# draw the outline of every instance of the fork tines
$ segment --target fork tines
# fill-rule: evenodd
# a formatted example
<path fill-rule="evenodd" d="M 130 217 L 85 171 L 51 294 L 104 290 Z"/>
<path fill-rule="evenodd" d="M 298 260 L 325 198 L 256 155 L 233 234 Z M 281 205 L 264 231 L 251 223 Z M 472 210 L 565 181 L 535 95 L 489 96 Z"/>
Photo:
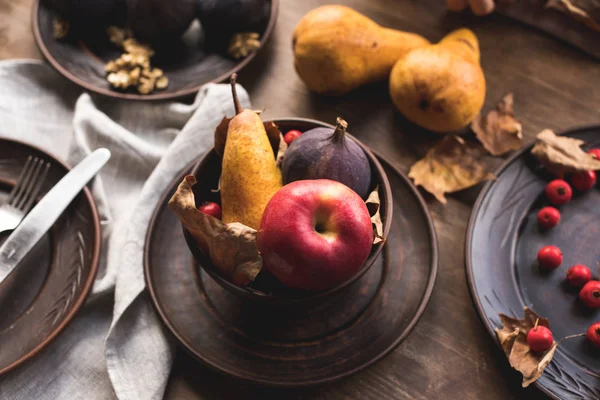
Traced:
<path fill-rule="evenodd" d="M 26 212 L 30 209 L 40 192 L 49 169 L 50 163 L 38 157 L 29 156 L 26 161 L 25 165 L 15 186 L 12 190 L 9 196 L 8 203 L 12 206 L 22 211 Z"/>

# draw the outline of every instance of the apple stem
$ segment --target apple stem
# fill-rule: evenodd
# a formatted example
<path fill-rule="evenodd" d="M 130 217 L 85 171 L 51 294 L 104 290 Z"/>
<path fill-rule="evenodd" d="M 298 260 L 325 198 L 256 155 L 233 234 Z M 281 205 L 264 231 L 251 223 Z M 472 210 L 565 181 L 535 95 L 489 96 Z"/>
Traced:
<path fill-rule="evenodd" d="M 539 318 L 537 318 L 533 328 L 534 331 L 537 331 L 537 327 L 539 322 Z"/>
<path fill-rule="evenodd" d="M 336 119 L 337 124 L 331 140 L 335 143 L 342 143 L 344 139 L 346 131 L 348 125 L 346 121 L 339 117 L 337 117 L 337 121 Z"/>
<path fill-rule="evenodd" d="M 237 94 L 236 87 L 237 73 L 233 73 L 231 76 L 230 81 L 232 93 L 233 100 L 236 113 L 236 115 L 241 113 L 243 111 L 243 107 L 242 107 Z"/>

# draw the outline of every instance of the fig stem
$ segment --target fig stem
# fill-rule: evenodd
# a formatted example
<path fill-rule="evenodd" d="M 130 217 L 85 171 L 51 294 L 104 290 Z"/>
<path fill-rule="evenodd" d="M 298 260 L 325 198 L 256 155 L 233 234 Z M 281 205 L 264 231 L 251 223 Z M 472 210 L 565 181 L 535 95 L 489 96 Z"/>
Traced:
<path fill-rule="evenodd" d="M 242 107 L 237 94 L 236 87 L 237 73 L 233 73 L 230 79 L 232 94 L 236 115 L 241 113 L 243 111 L 243 107 Z"/>
<path fill-rule="evenodd" d="M 337 121 L 336 119 L 337 124 L 334 132 L 332 136 L 332 142 L 336 143 L 340 143 L 343 142 L 348 124 L 347 123 L 346 121 L 339 117 L 337 117 Z"/>

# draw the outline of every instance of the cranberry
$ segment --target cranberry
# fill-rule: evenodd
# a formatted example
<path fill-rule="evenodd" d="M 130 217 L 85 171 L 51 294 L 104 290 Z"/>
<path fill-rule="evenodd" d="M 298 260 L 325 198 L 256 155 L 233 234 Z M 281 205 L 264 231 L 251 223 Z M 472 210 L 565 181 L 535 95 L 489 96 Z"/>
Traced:
<path fill-rule="evenodd" d="M 198 207 L 199 211 L 212 216 L 220 220 L 221 220 L 222 216 L 222 213 L 221 208 L 218 203 L 212 202 L 206 202 L 202 204 L 202 205 Z"/>
<path fill-rule="evenodd" d="M 597 323 L 592 324 L 587 331 L 587 335 L 586 335 L 589 342 L 596 347 L 600 348 L 600 322 L 595 322 Z"/>
<path fill-rule="evenodd" d="M 596 172 L 589 170 L 591 171 L 581 171 L 573 173 L 571 177 L 571 182 L 573 186 L 578 190 L 583 192 L 588 191 L 595 185 L 596 181 Z"/>
<path fill-rule="evenodd" d="M 543 246 L 538 252 L 537 257 L 540 267 L 553 270 L 560 266 L 563 259 L 561 250 L 555 246 Z"/>
<path fill-rule="evenodd" d="M 592 149 L 591 149 L 587 152 L 590 154 L 595 158 L 600 160 L 600 149 L 596 148 Z"/>
<path fill-rule="evenodd" d="M 534 328 L 530 329 L 527 335 L 527 342 L 531 350 L 535 352 L 543 352 L 547 350 L 551 347 L 554 342 L 552 333 L 550 329 L 544 326 L 537 326 L 537 324 Z"/>
<path fill-rule="evenodd" d="M 543 208 L 538 212 L 537 219 L 538 223 L 541 227 L 545 229 L 549 229 L 555 226 L 559 223 L 560 219 L 560 212 L 556 208 L 549 206 Z"/>
<path fill-rule="evenodd" d="M 600 307 L 600 281 L 591 280 L 584 285 L 579 294 L 581 300 L 587 307 L 595 309 Z"/>
<path fill-rule="evenodd" d="M 298 130 L 289 130 L 284 136 L 284 141 L 289 145 L 295 140 L 299 137 L 300 137 L 302 133 Z"/>
<path fill-rule="evenodd" d="M 572 190 L 569 184 L 565 181 L 561 179 L 557 179 L 550 182 L 546 187 L 545 192 L 546 196 L 551 203 L 557 206 L 565 204 L 571 199 L 572 195 Z"/>
<path fill-rule="evenodd" d="M 587 282 L 591 280 L 592 274 L 589 268 L 584 265 L 578 264 L 572 266 L 567 272 L 567 280 L 570 285 L 574 287 L 579 288 L 583 287 Z"/>

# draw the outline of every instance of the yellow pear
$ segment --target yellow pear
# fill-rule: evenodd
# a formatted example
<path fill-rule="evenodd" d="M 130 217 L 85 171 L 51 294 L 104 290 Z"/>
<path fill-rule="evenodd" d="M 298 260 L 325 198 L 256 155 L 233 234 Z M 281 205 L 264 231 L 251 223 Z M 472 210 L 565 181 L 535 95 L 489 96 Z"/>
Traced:
<path fill-rule="evenodd" d="M 486 86 L 484 74 L 479 63 L 480 54 L 478 40 L 472 31 L 463 28 L 450 33 L 437 44 L 413 50 L 399 59 L 392 69 L 389 88 L 392 101 L 399 111 L 409 120 L 427 129 L 442 133 L 456 131 L 468 125 L 480 111 L 485 100 Z"/>
<path fill-rule="evenodd" d="M 325 5 L 312 10 L 306 14 L 296 26 L 293 35 L 294 65 L 299 76 L 310 89 L 318 93 L 332 95 L 341 95 L 367 83 L 386 80 L 395 62 L 402 56 L 413 49 L 429 45 L 428 41 L 419 35 L 383 27 L 349 7 L 338 5 Z"/>
<path fill-rule="evenodd" d="M 256 112 L 248 109 L 242 109 L 236 94 L 236 77 L 234 73 L 231 80 L 233 98 L 237 114 L 229 123 L 223 156 L 220 187 L 221 195 L 222 219 L 224 223 L 238 222 L 258 230 L 265 207 L 272 197 L 282 186 L 282 176 L 279 168 L 276 163 L 273 151 L 262 120 Z"/>

